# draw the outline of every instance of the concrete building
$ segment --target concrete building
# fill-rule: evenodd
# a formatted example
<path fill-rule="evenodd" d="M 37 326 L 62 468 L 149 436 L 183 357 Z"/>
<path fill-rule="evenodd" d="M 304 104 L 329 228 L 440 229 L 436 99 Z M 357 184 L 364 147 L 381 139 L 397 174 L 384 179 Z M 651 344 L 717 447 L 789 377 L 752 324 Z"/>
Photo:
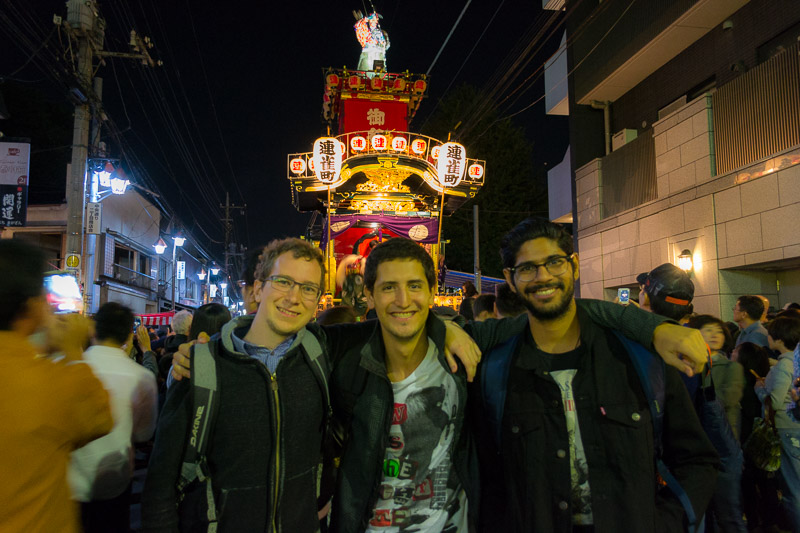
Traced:
<path fill-rule="evenodd" d="M 580 289 L 583 297 L 612 299 L 620 286 L 638 291 L 635 276 L 665 262 L 675 262 L 685 249 L 692 255 L 696 311 L 731 319 L 735 300 L 741 294 L 764 294 L 775 308 L 800 299 L 800 235 L 795 226 L 800 214 L 800 3 L 790 0 L 696 0 L 620 2 L 567 2 L 550 6 L 567 10 L 566 53 L 550 60 L 567 64 L 546 70 L 547 102 L 549 113 L 570 115 L 570 146 L 563 164 L 550 171 L 551 220 L 573 220 L 582 267 Z M 564 205 L 564 195 L 572 199 L 572 206 Z"/>

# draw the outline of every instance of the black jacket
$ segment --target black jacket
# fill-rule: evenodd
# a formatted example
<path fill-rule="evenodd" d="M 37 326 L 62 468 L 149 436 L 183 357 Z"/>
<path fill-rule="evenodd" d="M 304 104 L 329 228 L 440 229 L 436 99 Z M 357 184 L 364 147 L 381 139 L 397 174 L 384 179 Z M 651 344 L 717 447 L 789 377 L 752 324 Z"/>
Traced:
<path fill-rule="evenodd" d="M 346 434 L 331 515 L 331 530 L 340 533 L 357 533 L 366 529 L 378 496 L 378 488 L 383 477 L 382 466 L 389 438 L 394 402 L 392 386 L 387 374 L 383 341 L 379 321 L 370 321 L 372 332 L 367 344 L 340 352 L 332 351 L 340 356 L 335 360 L 331 383 L 331 393 L 335 416 Z M 477 512 L 477 505 L 473 508 L 472 502 L 477 502 L 477 459 L 471 433 L 465 426 L 466 380 L 465 370 L 461 366 L 455 375 L 459 398 L 459 403 L 455 425 L 456 438 L 452 441 L 453 464 L 460 482 L 467 494 L 469 515 L 474 519 Z M 431 312 L 426 322 L 427 334 L 436 344 L 440 363 L 450 372 L 444 358 L 445 325 Z"/>
<path fill-rule="evenodd" d="M 581 327 L 581 343 L 588 348 L 572 383 L 580 428 L 588 465 L 595 532 L 627 532 L 684 531 L 685 515 L 682 507 L 670 492 L 657 486 L 654 460 L 653 428 L 644 393 L 637 374 L 623 346 L 611 332 L 593 323 L 579 306 L 578 315 Z M 519 342 L 512 363 L 502 425 L 501 447 L 499 454 L 487 431 L 477 433 L 481 459 L 482 491 L 485 495 L 481 511 L 481 530 L 489 531 L 570 533 L 571 529 L 571 481 L 569 443 L 560 390 L 552 377 L 523 352 L 530 349 L 530 342 Z M 714 490 L 719 459 L 701 427 L 677 371 L 666 366 L 666 392 L 663 437 L 663 459 L 690 497 L 697 515 L 702 515 Z M 484 416 L 480 387 L 474 386 L 475 399 L 471 412 L 479 421 Z M 527 323 L 520 322 L 520 334 L 531 336 Z M 480 383 L 480 372 L 474 383 Z"/>
<path fill-rule="evenodd" d="M 228 323 L 211 342 L 217 361 L 219 410 L 208 451 L 209 466 L 219 518 L 219 531 L 240 533 L 257 532 L 313 533 L 319 530 L 316 499 L 319 464 L 327 410 L 319 374 L 310 367 L 304 336 L 322 336 L 318 327 L 310 325 L 300 331 L 292 347 L 280 360 L 273 380 L 267 368 L 258 360 L 234 350 L 231 335 L 234 329 L 240 338 L 244 336 L 253 318 L 247 315 Z M 179 475 L 192 411 L 191 384 L 185 379 L 171 387 L 161 418 L 142 498 L 143 524 L 145 531 L 180 531 L 176 485 Z"/>

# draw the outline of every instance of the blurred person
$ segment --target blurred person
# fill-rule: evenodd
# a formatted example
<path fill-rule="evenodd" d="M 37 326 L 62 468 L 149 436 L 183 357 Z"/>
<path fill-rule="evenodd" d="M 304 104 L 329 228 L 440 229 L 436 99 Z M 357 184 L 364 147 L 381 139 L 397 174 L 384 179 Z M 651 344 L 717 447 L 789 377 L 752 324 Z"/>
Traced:
<path fill-rule="evenodd" d="M 479 321 L 483 321 L 490 318 L 497 318 L 495 311 L 495 304 L 496 296 L 493 294 L 482 294 L 476 297 L 473 307 L 474 320 Z"/>
<path fill-rule="evenodd" d="M 464 317 L 465 321 L 471 321 L 474 317 L 473 308 L 475 299 L 478 294 L 478 292 L 473 282 L 468 280 L 462 284 L 462 299 L 458 314 Z"/>
<path fill-rule="evenodd" d="M 510 287 L 508 283 L 503 282 L 495 286 L 495 302 L 494 311 L 498 319 L 505 318 L 511 318 L 526 314 L 526 309 L 524 303 L 520 298 Z"/>
<path fill-rule="evenodd" d="M 800 319 L 800 309 L 789 308 L 780 311 L 776 314 L 775 318 L 784 317 L 798 319 Z"/>
<path fill-rule="evenodd" d="M 687 273 L 671 263 L 664 263 L 648 273 L 639 274 L 636 279 L 641 288 L 639 299 L 639 304 L 641 308 L 672 319 L 680 323 L 685 323 L 693 311 L 692 302 L 694 294 L 694 285 Z"/>
<path fill-rule="evenodd" d="M 151 371 L 158 380 L 159 373 L 158 365 L 156 353 L 152 350 L 152 340 L 150 335 L 144 326 L 140 325 L 136 328 L 135 335 L 133 338 L 132 347 L 137 348 L 141 353 L 141 357 L 134 359 L 145 368 Z M 135 358 L 131 354 L 131 359 Z"/>
<path fill-rule="evenodd" d="M 687 327 L 699 329 L 711 352 L 711 359 L 712 363 L 710 375 L 713 380 L 717 397 L 723 405 L 728 421 L 738 440 L 741 430 L 741 408 L 740 404 L 743 394 L 745 382 L 744 369 L 739 363 L 731 360 L 723 350 L 724 345 L 728 342 L 729 334 L 723 322 L 719 319 L 711 315 L 697 315 L 688 320 Z M 703 385 L 709 385 L 710 381 L 707 376 Z"/>
<path fill-rule="evenodd" d="M 771 531 L 777 529 L 779 506 L 777 477 L 756 467 L 746 455 L 742 477 L 742 506 L 747 522 L 748 530 Z M 745 373 L 745 385 L 741 402 L 742 409 L 740 442 L 744 444 L 751 434 L 755 418 L 761 418 L 763 406 L 756 394 L 754 388 L 758 380 L 764 378 L 770 369 L 768 348 L 749 342 L 745 342 L 736 347 L 731 356 L 732 360 L 741 364 Z"/>
<path fill-rule="evenodd" d="M 253 314 L 256 312 L 258 305 L 255 299 L 254 287 L 255 279 L 255 270 L 258 264 L 260 255 L 263 254 L 264 246 L 258 246 L 248 250 L 245 256 L 245 263 L 240 274 L 240 279 L 237 283 L 241 291 L 245 309 L 245 314 Z"/>
<path fill-rule="evenodd" d="M 468 280 L 462 284 L 462 298 L 470 298 L 475 297 L 479 294 L 473 282 Z"/>
<path fill-rule="evenodd" d="M 785 407 L 792 402 L 790 391 L 794 378 L 793 352 L 800 341 L 800 320 L 788 318 L 777 318 L 768 324 L 768 341 L 769 349 L 780 352 L 777 365 L 771 368 L 765 379 L 756 380 L 755 392 L 764 405 L 767 418 L 771 419 L 781 440 L 781 462 L 780 467 L 782 486 L 782 505 L 792 526 L 792 531 L 800 531 L 800 422 L 794 420 Z"/>
<path fill-rule="evenodd" d="M 783 310 L 787 310 L 792 309 L 800 310 L 800 304 L 796 302 L 790 302 L 786 304 L 785 304 L 783 308 Z"/>
<path fill-rule="evenodd" d="M 95 316 L 95 342 L 84 354 L 84 359 L 109 392 L 115 428 L 108 434 L 72 452 L 68 473 L 68 478 L 74 499 L 81 502 L 81 520 L 85 533 L 128 533 L 130 525 L 131 486 L 134 465 L 134 443 L 144 442 L 151 438 L 155 429 L 157 414 L 157 392 L 156 379 L 152 372 L 138 364 L 130 357 L 128 349 L 133 343 L 134 315 L 130 309 L 116 302 L 108 302 L 101 306 Z M 140 326 L 145 338 L 150 342 L 146 330 Z"/>
<path fill-rule="evenodd" d="M 171 326 L 174 334 L 169 336 L 165 342 L 164 347 L 164 356 L 170 355 L 176 351 L 181 344 L 187 342 L 193 318 L 191 311 L 183 310 L 174 314 Z"/>
<path fill-rule="evenodd" d="M 740 328 L 740 333 L 736 341 L 737 346 L 744 342 L 752 342 L 761 346 L 768 346 L 767 337 L 767 331 L 761 323 L 760 319 L 764 312 L 764 302 L 757 296 L 749 295 L 739 296 L 733 310 L 733 320 L 737 323 Z"/>
<path fill-rule="evenodd" d="M 188 336 L 189 341 L 196 340 L 201 333 L 205 333 L 208 337 L 212 337 L 216 334 L 221 331 L 223 326 L 231 320 L 231 315 L 229 310 L 226 306 L 219 303 L 210 303 L 202 306 L 197 309 L 193 316 Z"/>
<path fill-rule="evenodd" d="M 110 432 L 114 424 L 108 393 L 88 365 L 82 361 L 82 353 L 89 336 L 89 321 L 78 314 L 53 317 L 43 289 L 45 259 L 40 250 L 19 240 L 1 239 L 0 244 L 0 378 L 0 470 L 4 478 L 0 486 L 0 532 L 54 532 L 77 533 L 80 529 L 77 506 L 71 497 L 66 475 L 70 452 Z M 54 351 L 63 353 L 63 358 L 55 362 L 39 355 L 29 340 L 30 336 L 49 325 L 47 343 Z"/>
<path fill-rule="evenodd" d="M 358 317 L 352 307 L 345 305 L 338 305 L 329 308 L 319 314 L 316 319 L 316 323 L 323 325 L 329 325 L 343 323 L 351 323 L 356 322 Z"/>

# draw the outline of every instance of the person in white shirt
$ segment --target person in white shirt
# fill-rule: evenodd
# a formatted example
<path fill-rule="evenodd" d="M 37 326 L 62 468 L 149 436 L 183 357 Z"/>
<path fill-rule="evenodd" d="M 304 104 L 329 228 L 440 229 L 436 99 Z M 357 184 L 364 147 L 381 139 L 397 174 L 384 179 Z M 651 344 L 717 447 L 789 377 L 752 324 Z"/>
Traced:
<path fill-rule="evenodd" d="M 114 423 L 111 433 L 86 445 L 72 453 L 68 476 L 73 498 L 81 503 L 81 517 L 85 533 L 102 532 L 129 532 L 130 491 L 134 459 L 133 443 L 145 441 L 153 436 L 157 419 L 157 384 L 152 373 L 128 357 L 126 348 L 132 344 L 134 317 L 130 309 L 117 303 L 109 302 L 100 307 L 95 317 L 96 326 L 95 343 L 84 354 L 84 359 L 109 392 Z"/>

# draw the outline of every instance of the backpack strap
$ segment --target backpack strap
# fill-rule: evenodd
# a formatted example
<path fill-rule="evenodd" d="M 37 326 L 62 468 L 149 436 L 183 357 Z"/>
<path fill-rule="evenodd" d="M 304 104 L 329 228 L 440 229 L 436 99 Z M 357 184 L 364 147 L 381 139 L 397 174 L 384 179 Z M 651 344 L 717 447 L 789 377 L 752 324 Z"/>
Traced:
<path fill-rule="evenodd" d="M 216 361 L 211 350 L 211 343 L 194 345 L 190 362 L 193 407 L 189 433 L 185 448 L 180 478 L 177 484 L 178 491 L 181 495 L 188 485 L 195 480 L 202 482 L 206 481 L 210 475 L 208 468 L 206 454 L 218 409 L 218 385 Z M 206 484 L 208 532 L 216 531 L 217 521 L 216 508 L 211 481 Z"/>
<path fill-rule="evenodd" d="M 659 476 L 680 502 L 687 516 L 689 533 L 694 533 L 697 525 L 697 516 L 688 495 L 663 461 L 663 424 L 666 390 L 665 373 L 665 365 L 662 359 L 640 344 L 629 339 L 616 330 L 611 330 L 623 345 L 636 371 L 645 394 L 653 423 L 653 437 L 656 465 Z"/>
<path fill-rule="evenodd" d="M 515 335 L 503 343 L 499 344 L 484 356 L 481 366 L 481 390 L 490 432 L 494 439 L 497 451 L 500 452 L 502 422 L 506 398 L 510 365 L 521 335 Z"/>

